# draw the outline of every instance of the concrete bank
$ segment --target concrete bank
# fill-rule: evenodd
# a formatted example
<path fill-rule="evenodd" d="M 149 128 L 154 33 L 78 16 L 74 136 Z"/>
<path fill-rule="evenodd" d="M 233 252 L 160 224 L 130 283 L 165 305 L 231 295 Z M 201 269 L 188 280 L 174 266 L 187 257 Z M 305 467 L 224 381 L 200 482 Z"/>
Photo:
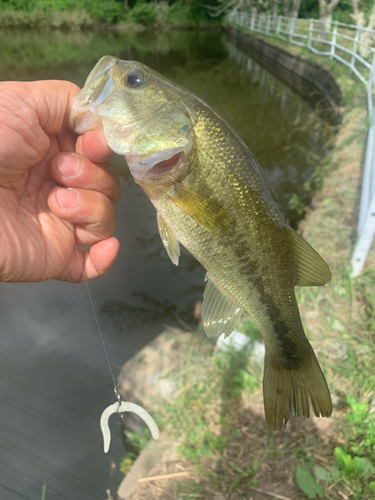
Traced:
<path fill-rule="evenodd" d="M 143 406 L 153 417 L 162 414 L 161 407 L 174 398 L 175 390 L 175 382 L 186 360 L 186 353 L 184 345 L 191 334 L 175 328 L 168 328 L 123 365 L 119 377 L 119 391 L 124 401 L 130 401 Z M 125 500 L 139 498 L 154 498 L 150 491 L 156 485 L 154 480 L 147 481 L 144 479 L 151 476 L 164 476 L 171 474 L 175 474 L 177 479 L 182 471 L 178 467 L 177 443 L 166 434 L 162 433 L 157 441 L 152 440 L 147 447 L 139 456 L 120 485 L 117 493 L 119 500 Z M 140 418 L 129 412 L 126 421 L 126 425 L 129 430 L 135 431 L 145 426 Z M 164 477 L 158 487 L 162 488 L 165 481 Z"/>
<path fill-rule="evenodd" d="M 250 53 L 253 58 L 302 97 L 310 102 L 313 107 L 317 105 L 325 107 L 319 111 L 325 114 L 324 118 L 332 124 L 341 123 L 341 113 L 339 107 L 342 102 L 342 90 L 334 74 L 324 65 L 313 62 L 302 56 L 289 51 L 274 42 L 255 37 L 251 34 L 243 33 L 239 28 L 232 26 L 226 26 L 225 32 L 229 39 L 241 50 L 246 53 Z"/>

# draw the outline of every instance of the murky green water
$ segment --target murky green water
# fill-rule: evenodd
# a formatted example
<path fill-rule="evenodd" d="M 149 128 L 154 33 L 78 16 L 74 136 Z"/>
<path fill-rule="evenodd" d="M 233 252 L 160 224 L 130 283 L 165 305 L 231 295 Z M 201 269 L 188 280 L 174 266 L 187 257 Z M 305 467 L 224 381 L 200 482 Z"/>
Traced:
<path fill-rule="evenodd" d="M 84 286 L 50 281 L 38 284 L 0 284 L 0 312 L 2 320 L 2 336 L 0 352 L 0 496 L 1 500 L 40 499 L 43 483 L 47 484 L 47 499 L 105 500 L 108 487 L 114 496 L 121 477 L 117 467 L 124 454 L 119 432 L 113 423 L 113 442 L 108 456 L 103 454 L 99 423 L 100 412 L 114 400 L 111 382 Z M 69 79 L 81 85 L 97 60 L 105 54 L 141 61 L 197 93 L 223 115 L 251 148 L 265 170 L 278 200 L 291 223 L 295 224 L 301 216 L 297 203 L 308 204 L 314 168 L 326 151 L 327 132 L 310 107 L 251 58 L 242 54 L 218 32 L 169 32 L 165 33 L 54 33 L 44 34 L 22 33 L 0 34 L 0 79 Z M 90 284 L 112 363 L 116 369 L 163 329 L 163 324 L 178 324 L 178 318 L 193 326 L 193 305 L 202 297 L 204 270 L 187 252 L 183 252 L 178 270 L 171 264 L 159 239 L 154 208 L 139 187 L 135 185 L 122 158 L 116 157 L 115 163 L 123 178 L 123 197 L 117 208 L 118 222 L 116 233 L 121 243 L 120 256 L 108 274 Z M 113 472 L 112 463 L 116 463 L 117 471 Z"/>

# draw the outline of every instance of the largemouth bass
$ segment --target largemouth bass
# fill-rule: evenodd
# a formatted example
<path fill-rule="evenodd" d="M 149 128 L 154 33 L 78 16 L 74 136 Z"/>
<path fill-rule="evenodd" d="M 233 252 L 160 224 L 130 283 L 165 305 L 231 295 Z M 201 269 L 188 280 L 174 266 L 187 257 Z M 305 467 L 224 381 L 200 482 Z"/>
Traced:
<path fill-rule="evenodd" d="M 265 358 L 263 388 L 266 421 L 271 429 L 280 429 L 292 415 L 310 417 L 310 401 L 316 416 L 330 417 L 332 409 L 330 394 L 324 376 L 311 346 L 305 335 L 294 291 L 296 285 L 325 285 L 331 278 L 330 270 L 319 254 L 289 226 L 275 199 L 262 170 L 253 154 L 221 116 L 195 95 L 142 64 L 106 56 L 99 61 L 88 77 L 84 87 L 76 96 L 71 115 L 71 126 L 78 133 L 103 127 L 108 144 L 114 152 L 124 155 L 134 179 L 143 189 L 156 208 L 158 227 L 162 241 L 173 263 L 178 264 L 180 243 L 184 245 L 207 270 L 207 285 L 203 296 L 202 315 L 204 330 L 208 336 L 230 335 L 239 320 L 242 310 L 246 310 L 260 329 L 265 343 Z"/>

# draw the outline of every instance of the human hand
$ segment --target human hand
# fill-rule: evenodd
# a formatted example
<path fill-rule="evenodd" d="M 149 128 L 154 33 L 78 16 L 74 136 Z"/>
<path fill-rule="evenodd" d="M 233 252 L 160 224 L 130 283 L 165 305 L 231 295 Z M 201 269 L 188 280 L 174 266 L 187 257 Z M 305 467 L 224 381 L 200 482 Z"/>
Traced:
<path fill-rule="evenodd" d="M 115 170 L 106 162 L 111 152 L 101 131 L 89 132 L 78 138 L 66 128 L 73 99 L 79 88 L 70 82 L 58 81 L 40 81 L 36 82 L 0 82 L 0 281 L 15 282 L 34 282 L 52 278 L 73 282 L 94 278 L 106 272 L 115 260 L 119 247 L 118 239 L 110 236 L 115 228 L 115 204 L 121 198 L 121 187 Z M 76 249 L 76 245 L 92 245 L 85 249 Z"/>

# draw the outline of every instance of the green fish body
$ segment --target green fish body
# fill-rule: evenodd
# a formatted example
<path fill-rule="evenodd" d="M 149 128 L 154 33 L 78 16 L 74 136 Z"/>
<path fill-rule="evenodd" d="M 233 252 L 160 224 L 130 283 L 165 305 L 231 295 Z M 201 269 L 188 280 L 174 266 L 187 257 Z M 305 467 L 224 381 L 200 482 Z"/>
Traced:
<path fill-rule="evenodd" d="M 230 335 L 239 320 L 242 310 L 246 310 L 260 329 L 265 343 L 265 362 L 263 388 L 266 420 L 271 429 L 279 429 L 293 416 L 310 416 L 310 401 L 316 415 L 330 416 L 332 408 L 328 387 L 313 350 L 304 332 L 294 292 L 295 285 L 323 285 L 331 279 L 331 274 L 325 262 L 287 223 L 275 199 L 259 164 L 248 148 L 222 117 L 196 96 L 140 63 L 122 60 L 107 56 L 99 61 L 89 76 L 84 87 L 76 98 L 71 117 L 71 125 L 78 134 L 102 126 L 109 146 L 116 152 L 124 155 L 135 180 L 141 186 L 156 208 L 159 231 L 164 245 L 173 263 L 178 264 L 180 243 L 186 247 L 208 271 L 202 309 L 203 326 L 208 336 Z"/>

